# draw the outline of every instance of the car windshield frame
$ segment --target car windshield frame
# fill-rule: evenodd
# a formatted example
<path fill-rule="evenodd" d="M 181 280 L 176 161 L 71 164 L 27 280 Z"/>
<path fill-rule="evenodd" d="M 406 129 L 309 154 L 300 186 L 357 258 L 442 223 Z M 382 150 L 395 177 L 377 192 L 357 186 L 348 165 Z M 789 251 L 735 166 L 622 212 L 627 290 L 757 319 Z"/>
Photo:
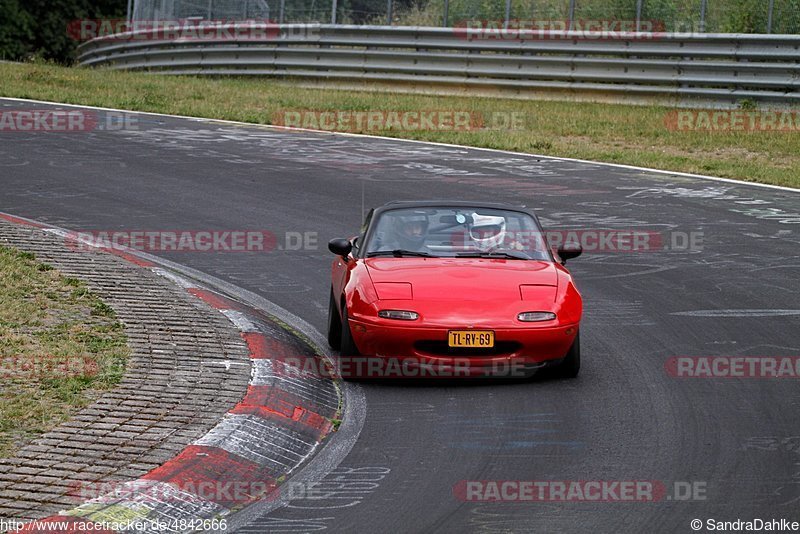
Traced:
<path fill-rule="evenodd" d="M 403 255 L 402 251 L 398 254 L 391 254 L 392 250 L 370 250 L 373 238 L 379 224 L 385 215 L 395 211 L 434 210 L 450 210 L 462 212 L 473 211 L 508 212 L 530 220 L 534 227 L 533 231 L 539 233 L 545 240 L 545 234 L 539 221 L 535 214 L 527 210 L 501 205 L 479 204 L 444 204 L 408 204 L 393 206 L 389 205 L 373 210 L 372 217 L 360 243 L 359 258 L 366 259 L 374 257 L 379 258 L 421 258 L 418 254 Z M 504 250 L 494 250 L 495 254 L 488 252 L 483 256 L 471 253 L 467 250 L 455 251 L 451 254 L 431 254 L 425 258 L 438 259 L 468 259 L 483 258 L 516 261 L 543 261 L 556 263 L 551 249 L 545 242 L 544 250 L 540 251 L 542 257 L 519 258 L 501 257 Z"/>

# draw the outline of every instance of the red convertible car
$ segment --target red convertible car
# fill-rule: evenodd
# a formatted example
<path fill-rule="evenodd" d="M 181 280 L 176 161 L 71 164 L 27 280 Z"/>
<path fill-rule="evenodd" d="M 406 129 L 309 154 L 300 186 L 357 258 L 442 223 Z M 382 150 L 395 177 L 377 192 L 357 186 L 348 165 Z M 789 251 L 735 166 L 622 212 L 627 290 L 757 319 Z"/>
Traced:
<path fill-rule="evenodd" d="M 579 326 L 582 312 L 582 299 L 564 262 L 581 254 L 579 245 L 552 251 L 545 241 L 543 231 L 533 212 L 502 203 L 430 202 L 394 202 L 369 211 L 359 236 L 349 239 L 332 239 L 327 246 L 338 257 L 333 261 L 327 338 L 331 347 L 340 351 L 340 374 L 346 378 L 394 377 L 530 375 L 545 368 L 558 377 L 576 377 L 580 368 Z"/>

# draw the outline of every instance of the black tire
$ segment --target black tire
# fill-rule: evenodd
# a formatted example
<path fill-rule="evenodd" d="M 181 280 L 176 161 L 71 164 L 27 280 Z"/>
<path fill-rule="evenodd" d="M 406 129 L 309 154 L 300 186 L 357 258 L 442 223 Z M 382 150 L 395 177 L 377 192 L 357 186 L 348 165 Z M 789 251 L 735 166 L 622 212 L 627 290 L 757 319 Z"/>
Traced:
<path fill-rule="evenodd" d="M 559 365 L 552 369 L 552 376 L 556 378 L 573 378 L 577 377 L 580 371 L 581 364 L 580 351 L 580 333 L 578 333 L 566 356 Z"/>
<path fill-rule="evenodd" d="M 328 343 L 331 349 L 338 350 L 341 348 L 341 344 L 342 326 L 341 319 L 339 315 L 339 308 L 338 304 L 334 298 L 333 291 L 331 289 L 328 316 L 328 326 L 327 335 Z"/>
<path fill-rule="evenodd" d="M 340 356 L 345 357 L 359 356 L 359 351 L 354 342 L 351 331 L 346 306 L 342 310 L 341 335 Z"/>

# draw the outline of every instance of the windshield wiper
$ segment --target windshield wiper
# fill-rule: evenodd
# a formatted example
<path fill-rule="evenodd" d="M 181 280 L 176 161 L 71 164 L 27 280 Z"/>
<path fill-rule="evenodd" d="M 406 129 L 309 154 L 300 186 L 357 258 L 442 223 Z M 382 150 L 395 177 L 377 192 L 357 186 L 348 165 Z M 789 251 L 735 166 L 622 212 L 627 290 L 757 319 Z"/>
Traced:
<path fill-rule="evenodd" d="M 494 258 L 505 259 L 526 260 L 530 260 L 530 257 L 521 253 L 507 252 L 471 252 L 467 253 L 460 253 L 456 254 L 456 257 L 471 258 Z"/>
<path fill-rule="evenodd" d="M 435 257 L 429 253 L 423 252 L 412 251 L 401 249 L 396 249 L 389 251 L 377 251 L 368 253 L 366 257 L 386 256 L 401 257 L 405 256 L 426 257 Z"/>

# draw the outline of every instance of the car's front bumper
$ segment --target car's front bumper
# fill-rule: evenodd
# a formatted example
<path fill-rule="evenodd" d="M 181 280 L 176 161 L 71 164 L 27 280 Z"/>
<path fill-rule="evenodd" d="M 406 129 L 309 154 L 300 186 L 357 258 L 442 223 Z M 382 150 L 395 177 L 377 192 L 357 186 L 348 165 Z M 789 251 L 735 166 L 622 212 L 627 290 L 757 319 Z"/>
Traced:
<path fill-rule="evenodd" d="M 464 330 L 463 325 L 427 327 L 410 324 L 385 324 L 389 321 L 377 322 L 350 319 L 351 332 L 362 358 L 342 361 L 342 365 L 349 365 L 350 369 L 342 369 L 343 373 L 348 371 L 355 375 L 362 375 L 366 369 L 368 375 L 377 377 L 401 373 L 405 376 L 440 376 L 444 377 L 481 376 L 527 376 L 541 368 L 560 361 L 564 358 L 574 341 L 578 331 L 578 324 L 493 329 L 481 327 L 474 330 L 493 330 L 495 334 L 495 347 L 491 349 L 452 349 L 447 346 L 449 330 Z"/>

